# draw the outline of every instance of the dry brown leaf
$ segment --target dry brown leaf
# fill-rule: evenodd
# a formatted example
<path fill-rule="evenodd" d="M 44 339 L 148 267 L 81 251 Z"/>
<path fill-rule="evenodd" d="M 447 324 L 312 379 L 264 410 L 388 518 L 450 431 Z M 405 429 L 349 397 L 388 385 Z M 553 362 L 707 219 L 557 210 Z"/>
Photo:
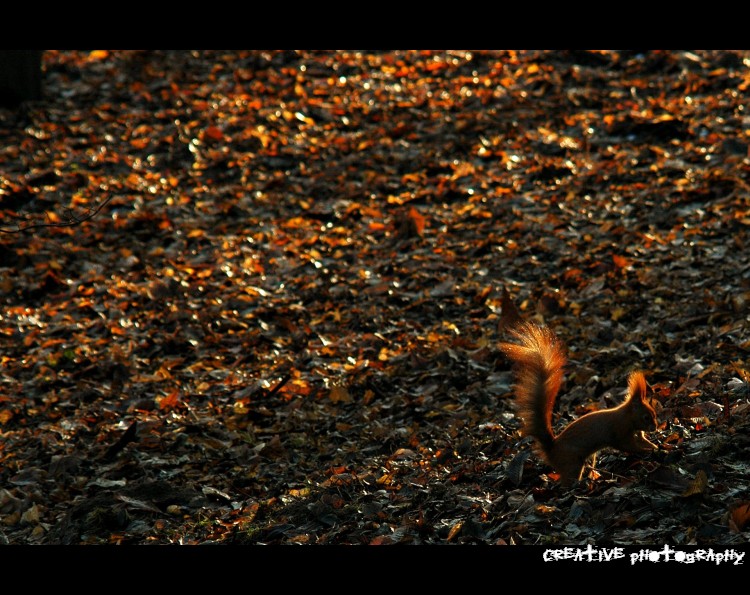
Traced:
<path fill-rule="evenodd" d="M 352 401 L 351 395 L 346 387 L 342 385 L 333 385 L 329 392 L 329 398 L 332 403 L 348 403 Z"/>
<path fill-rule="evenodd" d="M 743 532 L 748 525 L 750 525 L 750 502 L 741 502 L 733 507 L 731 510 L 729 519 L 733 532 Z"/>
<path fill-rule="evenodd" d="M 459 521 L 454 524 L 451 528 L 447 537 L 446 540 L 450 542 L 460 533 L 463 527 L 463 522 Z"/>
<path fill-rule="evenodd" d="M 708 479 L 704 470 L 700 469 L 691 483 L 685 491 L 680 495 L 683 497 L 704 494 L 708 486 Z"/>

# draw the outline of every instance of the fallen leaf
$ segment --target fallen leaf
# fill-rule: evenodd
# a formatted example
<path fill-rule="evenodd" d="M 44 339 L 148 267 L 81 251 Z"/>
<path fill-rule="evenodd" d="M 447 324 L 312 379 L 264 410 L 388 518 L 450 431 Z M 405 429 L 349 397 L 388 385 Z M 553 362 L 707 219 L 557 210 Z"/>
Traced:
<path fill-rule="evenodd" d="M 705 471 L 701 469 L 697 472 L 695 477 L 685 491 L 680 495 L 683 497 L 687 497 L 695 495 L 700 495 L 704 494 L 708 486 L 708 479 Z"/>

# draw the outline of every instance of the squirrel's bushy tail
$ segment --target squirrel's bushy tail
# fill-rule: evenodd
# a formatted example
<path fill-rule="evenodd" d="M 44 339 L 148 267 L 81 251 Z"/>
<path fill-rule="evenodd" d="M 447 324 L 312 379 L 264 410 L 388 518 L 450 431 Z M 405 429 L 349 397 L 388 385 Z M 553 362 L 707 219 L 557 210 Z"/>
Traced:
<path fill-rule="evenodd" d="M 561 386 L 566 358 L 563 347 L 551 330 L 531 323 L 523 323 L 511 332 L 519 343 L 501 343 L 500 348 L 516 365 L 518 375 L 515 390 L 517 411 L 523 422 L 522 433 L 536 438 L 542 451 L 546 456 L 551 450 L 555 437 L 552 427 L 552 412 L 557 394 Z"/>

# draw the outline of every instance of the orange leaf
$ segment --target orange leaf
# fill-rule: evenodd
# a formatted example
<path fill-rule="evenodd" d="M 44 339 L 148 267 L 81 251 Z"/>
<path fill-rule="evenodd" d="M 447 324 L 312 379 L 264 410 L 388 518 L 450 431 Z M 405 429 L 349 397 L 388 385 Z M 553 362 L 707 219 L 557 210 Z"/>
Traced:
<path fill-rule="evenodd" d="M 409 211 L 409 217 L 414 224 L 415 229 L 418 234 L 421 235 L 425 226 L 426 221 L 425 217 L 421 215 L 415 207 L 411 207 Z"/>
<path fill-rule="evenodd" d="M 163 410 L 168 409 L 174 408 L 178 403 L 179 392 L 175 390 L 168 395 L 165 396 L 158 400 L 158 404 L 159 408 Z"/>
<path fill-rule="evenodd" d="M 742 532 L 750 523 L 750 502 L 742 502 L 733 509 L 731 513 L 731 520 L 738 532 Z"/>
<path fill-rule="evenodd" d="M 143 137 L 141 138 L 131 139 L 130 142 L 131 146 L 137 149 L 145 149 L 149 145 L 150 139 L 147 137 Z"/>
<path fill-rule="evenodd" d="M 624 269 L 631 265 L 627 258 L 615 254 L 613 256 L 613 260 L 616 267 L 620 269 Z"/>
<path fill-rule="evenodd" d="M 224 136 L 222 130 L 215 126 L 210 126 L 205 129 L 204 134 L 208 137 L 214 140 L 221 140 Z"/>
<path fill-rule="evenodd" d="M 364 392 L 364 396 L 363 400 L 365 405 L 369 405 L 369 404 L 375 396 L 375 394 L 372 390 L 368 389 Z"/>
<path fill-rule="evenodd" d="M 447 541 L 451 541 L 461 530 L 463 526 L 463 522 L 459 521 L 451 528 L 447 537 Z"/>
<path fill-rule="evenodd" d="M 127 330 L 126 332 L 118 323 L 114 323 L 109 326 L 109 330 L 112 335 L 121 336 L 123 336 L 127 334 Z"/>

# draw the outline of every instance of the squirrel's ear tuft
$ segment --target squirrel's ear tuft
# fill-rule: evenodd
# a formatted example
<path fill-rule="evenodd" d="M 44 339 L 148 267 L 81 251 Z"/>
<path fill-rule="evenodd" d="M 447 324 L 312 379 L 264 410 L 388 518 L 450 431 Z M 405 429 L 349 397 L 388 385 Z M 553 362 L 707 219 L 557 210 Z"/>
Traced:
<path fill-rule="evenodd" d="M 642 372 L 638 371 L 635 371 L 630 374 L 628 384 L 628 394 L 629 398 L 633 398 L 645 401 L 647 390 L 646 381 Z"/>

